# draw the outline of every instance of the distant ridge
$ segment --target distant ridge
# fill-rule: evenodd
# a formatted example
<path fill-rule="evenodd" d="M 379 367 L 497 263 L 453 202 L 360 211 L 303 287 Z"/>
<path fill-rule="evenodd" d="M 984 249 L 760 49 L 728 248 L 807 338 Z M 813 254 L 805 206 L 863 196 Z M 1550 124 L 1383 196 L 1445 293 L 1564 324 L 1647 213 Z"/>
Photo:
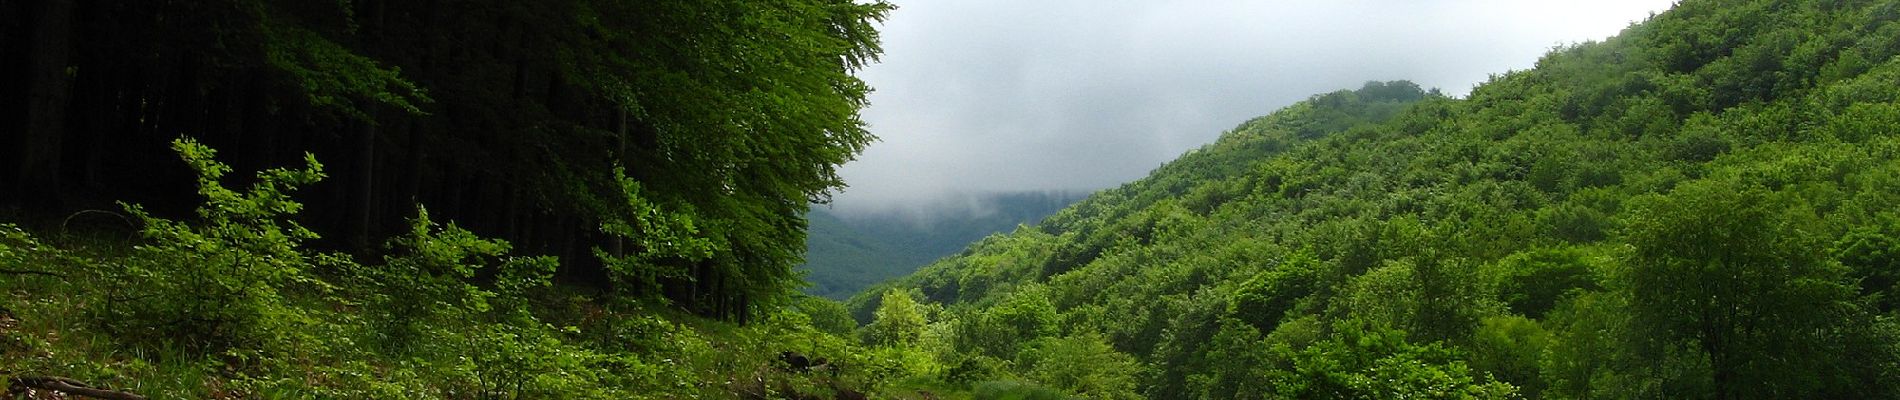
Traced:
<path fill-rule="evenodd" d="M 807 243 L 806 261 L 799 269 L 806 271 L 807 293 L 837 299 L 843 299 L 873 284 L 908 274 L 936 259 L 955 254 L 979 239 L 992 234 L 1010 232 L 1022 224 L 1033 224 L 1084 197 L 1082 193 L 1055 191 L 1026 191 L 973 195 L 968 201 L 946 202 L 902 210 L 884 210 L 844 214 L 815 206 L 807 216 L 810 222 Z"/>

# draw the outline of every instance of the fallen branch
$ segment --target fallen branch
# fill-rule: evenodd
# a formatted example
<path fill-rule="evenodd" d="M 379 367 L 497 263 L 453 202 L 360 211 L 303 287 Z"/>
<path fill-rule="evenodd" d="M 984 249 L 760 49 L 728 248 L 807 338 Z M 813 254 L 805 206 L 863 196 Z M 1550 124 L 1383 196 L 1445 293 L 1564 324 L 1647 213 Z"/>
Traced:
<path fill-rule="evenodd" d="M 23 376 L 10 379 L 10 393 L 24 392 L 24 388 L 32 388 L 57 391 L 80 396 L 109 400 L 146 400 L 146 397 L 126 392 L 94 388 L 84 383 L 64 377 L 44 376 Z"/>
<path fill-rule="evenodd" d="M 60 225 L 60 231 L 62 235 L 68 233 L 68 226 L 73 219 L 82 215 L 92 213 L 104 214 L 118 217 L 120 221 L 125 223 L 128 228 L 132 228 L 136 231 L 138 226 L 132 222 L 132 219 L 122 214 L 110 211 L 93 209 L 79 211 L 69 215 L 63 219 Z"/>

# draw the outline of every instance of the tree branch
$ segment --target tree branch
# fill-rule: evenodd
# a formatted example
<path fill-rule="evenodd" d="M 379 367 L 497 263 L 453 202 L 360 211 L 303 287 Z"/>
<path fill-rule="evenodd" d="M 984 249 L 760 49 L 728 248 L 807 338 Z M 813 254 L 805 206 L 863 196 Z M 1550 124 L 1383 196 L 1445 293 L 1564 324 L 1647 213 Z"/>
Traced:
<path fill-rule="evenodd" d="M 110 400 L 148 400 L 143 396 L 126 392 L 94 388 L 81 382 L 67 378 L 51 376 L 23 376 L 10 379 L 10 395 L 25 391 L 24 388 L 33 388 L 56 391 L 87 397 Z"/>

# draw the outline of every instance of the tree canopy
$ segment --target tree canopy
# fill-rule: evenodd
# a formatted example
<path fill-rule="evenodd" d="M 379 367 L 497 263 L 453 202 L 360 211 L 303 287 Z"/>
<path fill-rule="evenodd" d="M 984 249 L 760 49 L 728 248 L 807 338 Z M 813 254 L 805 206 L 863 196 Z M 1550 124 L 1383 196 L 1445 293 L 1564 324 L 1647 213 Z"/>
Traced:
<path fill-rule="evenodd" d="M 1893 324 L 1895 187 L 1900 58 L 1900 6 L 1891 1 L 1685 1 L 1606 40 L 1558 47 L 1531 69 L 1498 74 L 1459 100 L 1404 82 L 1371 82 L 1359 89 L 1322 94 L 1237 126 L 1216 141 L 1159 168 L 1142 180 L 1097 193 L 1029 229 L 975 243 L 969 250 L 869 291 L 914 290 L 946 310 L 940 318 L 963 343 L 995 342 L 994 316 L 1046 301 L 1061 329 L 1018 332 L 1017 344 L 1045 338 L 1098 337 L 1145 368 L 1137 389 L 1149 398 L 1881 398 L 1899 394 L 1891 379 L 1900 368 L 1900 338 Z M 1000 358 L 986 346 L 961 346 L 947 360 Z M 1019 356 L 1013 368 L 969 369 L 997 376 L 1036 376 Z M 859 318 L 876 302 L 862 294 L 851 305 Z"/>
<path fill-rule="evenodd" d="M 656 285 L 612 284 L 627 294 L 666 299 L 697 312 L 739 320 L 799 283 L 792 271 L 803 251 L 804 209 L 844 184 L 835 171 L 874 139 L 857 115 L 870 88 L 851 74 L 880 53 L 875 25 L 893 7 L 887 3 L 844 0 L 752 1 L 398 1 L 208 0 L 120 3 L 53 1 L 0 3 L 0 54 L 0 74 L 13 78 L 0 87 L 0 128 L 9 131 L 5 166 L 0 164 L 0 204 L 50 219 L 116 199 L 143 204 L 159 215 L 182 215 L 194 202 L 189 191 L 191 172 L 172 161 L 168 142 L 186 136 L 234 156 L 226 161 L 242 171 L 289 163 L 308 151 L 332 166 L 332 179 L 312 187 L 308 226 L 330 238 L 322 243 L 362 255 L 378 253 L 374 244 L 405 230 L 400 221 L 423 205 L 473 231 L 508 239 L 524 251 L 568 259 L 561 276 L 581 282 L 632 275 L 655 276 Z M 711 252 L 690 258 L 641 245 L 664 231 L 703 241 Z M 620 262 L 611 263 L 588 262 L 596 247 Z"/>

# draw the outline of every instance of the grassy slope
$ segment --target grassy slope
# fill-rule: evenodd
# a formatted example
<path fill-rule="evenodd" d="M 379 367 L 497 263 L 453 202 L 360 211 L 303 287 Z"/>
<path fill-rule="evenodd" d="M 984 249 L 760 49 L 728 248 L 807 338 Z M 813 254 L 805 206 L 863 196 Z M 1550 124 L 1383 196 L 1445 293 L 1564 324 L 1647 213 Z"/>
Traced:
<path fill-rule="evenodd" d="M 914 398 L 924 392 L 897 382 L 919 373 L 900 348 L 861 345 L 843 308 L 828 300 L 790 295 L 745 326 L 695 317 L 655 298 L 620 295 L 549 284 L 555 258 L 509 256 L 507 243 L 479 238 L 450 224 L 417 218 L 410 233 L 390 242 L 389 255 L 379 260 L 360 260 L 306 248 L 301 242 L 315 238 L 291 222 L 299 206 L 286 197 L 298 172 L 275 170 L 244 191 L 226 190 L 214 180 L 201 181 L 200 190 L 211 198 L 191 223 L 144 217 L 133 210 L 127 220 L 143 222 L 139 232 L 122 227 L 40 235 L 0 222 L 0 379 L 53 375 L 157 398 L 655 398 L 773 398 L 795 396 Z M 778 357 L 787 351 L 829 360 L 829 373 L 790 370 Z M 181 153 L 208 170 L 218 170 L 209 150 L 181 144 Z M 954 388 L 936 396 L 960 397 Z"/>

